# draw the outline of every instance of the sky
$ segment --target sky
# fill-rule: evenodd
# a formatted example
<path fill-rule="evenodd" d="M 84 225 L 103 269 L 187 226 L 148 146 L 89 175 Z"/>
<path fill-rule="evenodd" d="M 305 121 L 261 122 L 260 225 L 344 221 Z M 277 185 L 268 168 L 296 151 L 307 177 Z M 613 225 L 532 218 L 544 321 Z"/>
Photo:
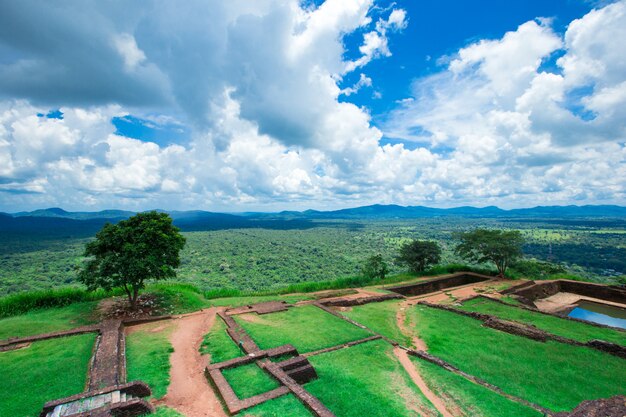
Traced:
<path fill-rule="evenodd" d="M 384 0 L 206 0 L 172 1 L 25 0 L 0 2 L 0 211 L 10 212 L 48 207 L 93 211 L 108 208 L 143 210 L 157 208 L 176 210 L 199 209 L 228 212 L 343 208 L 369 204 L 424 205 L 434 207 L 476 206 L 529 207 L 540 205 L 626 204 L 626 1 L 554 0 Z"/>

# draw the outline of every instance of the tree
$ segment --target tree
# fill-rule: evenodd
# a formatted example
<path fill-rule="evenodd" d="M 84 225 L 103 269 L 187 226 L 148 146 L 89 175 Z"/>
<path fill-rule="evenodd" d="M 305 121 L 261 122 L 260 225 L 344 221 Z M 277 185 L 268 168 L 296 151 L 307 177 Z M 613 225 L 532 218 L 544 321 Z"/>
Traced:
<path fill-rule="evenodd" d="M 362 274 L 367 278 L 372 279 L 379 279 L 384 280 L 388 272 L 389 272 L 387 264 L 384 260 L 381 254 L 377 254 L 369 257 L 365 262 L 361 269 Z"/>
<path fill-rule="evenodd" d="M 456 235 L 461 241 L 456 247 L 455 252 L 466 259 L 471 261 L 480 263 L 487 262 L 493 262 L 497 269 L 500 277 L 503 277 L 509 265 L 522 256 L 522 247 L 524 240 L 520 232 L 515 230 L 508 231 L 502 230 L 478 229 L 471 231 Z"/>
<path fill-rule="evenodd" d="M 416 273 L 424 271 L 428 265 L 436 264 L 440 262 L 441 256 L 441 250 L 438 242 L 428 241 L 414 240 L 403 245 L 400 249 L 400 253 L 397 259 L 399 262 L 407 266 L 411 272 Z"/>
<path fill-rule="evenodd" d="M 116 224 L 106 224 L 96 235 L 96 239 L 86 245 L 84 255 L 89 258 L 79 273 L 79 278 L 91 291 L 100 288 L 108 290 L 118 286 L 125 290 L 132 309 L 136 309 L 139 290 L 144 288 L 146 280 L 161 280 L 176 277 L 176 269 L 180 263 L 179 253 L 185 244 L 185 238 L 179 233 L 179 229 L 172 224 L 172 220 L 169 214 L 152 211 L 138 214 Z"/>

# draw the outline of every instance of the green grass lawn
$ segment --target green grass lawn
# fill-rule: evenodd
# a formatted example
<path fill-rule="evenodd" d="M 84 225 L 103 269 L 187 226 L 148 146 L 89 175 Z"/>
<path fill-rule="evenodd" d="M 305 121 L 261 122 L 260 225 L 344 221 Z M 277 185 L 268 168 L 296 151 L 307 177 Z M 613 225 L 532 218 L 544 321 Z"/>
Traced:
<path fill-rule="evenodd" d="M 59 399 L 80 393 L 85 389 L 89 364 L 96 336 L 94 333 L 43 341 L 34 343 L 28 348 L 0 353 L 0 417 L 33 417 L 38 416 L 44 404 L 48 401 Z"/>
<path fill-rule="evenodd" d="M 243 399 L 272 390 L 280 386 L 280 384 L 254 363 L 250 363 L 245 365 L 223 370 L 222 373 L 233 389 L 238 398 Z"/>
<path fill-rule="evenodd" d="M 312 305 L 291 308 L 287 311 L 258 316 L 255 314 L 235 316 L 235 320 L 242 325 L 261 349 L 267 349 L 287 344 L 291 344 L 297 348 L 300 353 L 308 352 L 337 345 L 370 336 L 370 333 L 328 313 Z"/>
<path fill-rule="evenodd" d="M 212 299 L 207 302 L 211 306 L 220 307 L 224 306 L 237 307 L 258 303 L 270 301 L 284 301 L 288 303 L 293 304 L 299 301 L 316 299 L 313 295 L 307 294 L 298 294 L 296 295 L 279 295 L 257 296 L 229 297 Z"/>
<path fill-rule="evenodd" d="M 483 327 L 480 321 L 454 313 L 420 305 L 408 310 L 409 326 L 417 331 L 429 348 L 429 352 L 451 363 L 464 371 L 488 381 L 507 392 L 555 411 L 571 410 L 584 400 L 609 397 L 620 394 L 626 394 L 626 362 L 622 359 L 588 348 L 568 345 L 551 341 L 544 343 Z"/>
<path fill-rule="evenodd" d="M 410 338 L 402 334 L 396 323 L 396 314 L 398 310 L 400 302 L 396 301 L 386 301 L 384 302 L 367 304 L 362 306 L 354 307 L 350 310 L 341 313 L 366 326 L 372 330 L 400 343 L 404 345 L 410 345 Z"/>
<path fill-rule="evenodd" d="M 410 357 L 430 389 L 447 404 L 452 404 L 448 411 L 457 410 L 463 414 L 458 417 L 500 417 L 504 416 L 527 417 L 540 417 L 544 415 L 535 410 L 508 399 L 492 391 L 433 364 L 415 357 Z"/>
<path fill-rule="evenodd" d="M 595 339 L 598 339 L 619 344 L 626 346 L 626 332 L 619 331 L 606 328 L 602 328 L 582 323 L 534 312 L 516 307 L 503 305 L 497 302 L 483 298 L 477 298 L 464 302 L 461 308 L 465 310 L 498 316 L 504 319 L 511 320 L 533 325 L 552 334 L 580 341 L 585 342 Z"/>
<path fill-rule="evenodd" d="M 35 310 L 22 315 L 0 319 L 0 340 L 6 339 L 12 337 L 21 337 L 57 331 L 66 330 L 83 325 L 92 324 L 96 321 L 94 310 L 97 306 L 97 302 L 83 302 L 69 305 L 64 307 Z"/>
<path fill-rule="evenodd" d="M 155 417 L 184 417 L 183 415 L 179 413 L 175 410 L 167 407 L 157 407 L 156 411 L 155 412 L 150 414 L 146 414 L 146 416 Z"/>
<path fill-rule="evenodd" d="M 210 356 L 211 363 L 217 363 L 245 355 L 226 332 L 226 325 L 221 318 L 217 317 L 216 316 L 214 324 L 209 333 L 205 335 L 202 343 L 200 347 L 201 354 Z"/>
<path fill-rule="evenodd" d="M 172 325 L 167 325 L 162 330 L 154 331 L 156 327 L 162 325 L 157 322 L 131 332 L 126 337 L 127 381 L 141 380 L 147 383 L 152 389 L 152 396 L 157 399 L 162 397 L 166 394 L 169 383 L 169 375 L 170 365 L 169 358 L 173 350 L 169 340 L 169 337 L 172 331 Z"/>
<path fill-rule="evenodd" d="M 393 348 L 381 339 L 349 348 L 314 356 L 309 358 L 320 378 L 306 384 L 305 388 L 324 403 L 332 412 L 341 417 L 385 416 L 403 417 L 414 416 L 431 417 L 440 415 L 412 382 L 393 353 Z"/>
<path fill-rule="evenodd" d="M 261 404 L 243 411 L 240 415 L 243 417 L 309 417 L 312 415 L 304 405 L 292 394 L 288 394 Z"/>

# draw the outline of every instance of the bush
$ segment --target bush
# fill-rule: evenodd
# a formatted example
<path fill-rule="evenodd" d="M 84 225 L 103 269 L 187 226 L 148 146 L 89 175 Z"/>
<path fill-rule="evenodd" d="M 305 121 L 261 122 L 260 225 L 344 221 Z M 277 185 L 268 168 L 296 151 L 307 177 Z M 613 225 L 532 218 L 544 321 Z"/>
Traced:
<path fill-rule="evenodd" d="M 101 290 L 90 292 L 84 289 L 75 287 L 68 287 L 59 289 L 23 292 L 0 298 L 0 318 L 8 317 L 23 314 L 36 309 L 65 306 L 73 303 L 98 300 L 109 297 L 113 295 L 121 294 L 121 290 L 105 291 Z"/>

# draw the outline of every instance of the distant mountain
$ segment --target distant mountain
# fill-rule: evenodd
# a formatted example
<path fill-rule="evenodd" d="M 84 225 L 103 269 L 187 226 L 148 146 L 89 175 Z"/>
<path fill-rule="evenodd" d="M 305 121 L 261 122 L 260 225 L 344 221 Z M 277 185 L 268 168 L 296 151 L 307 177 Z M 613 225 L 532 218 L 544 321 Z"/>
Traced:
<path fill-rule="evenodd" d="M 323 211 L 307 210 L 299 213 L 301 218 L 320 219 L 350 219 L 419 218 L 449 216 L 482 218 L 505 217 L 535 217 L 548 218 L 557 217 L 561 218 L 582 217 L 626 217 L 626 207 L 608 205 L 600 206 L 553 206 L 506 210 L 493 206 L 489 206 L 482 208 L 467 206 L 445 209 L 416 206 L 382 205 L 369 205 L 360 207 L 330 211 Z M 296 217 L 295 212 L 288 212 L 290 217 Z"/>
<path fill-rule="evenodd" d="M 587 218 L 626 219 L 626 207 L 610 205 L 586 206 L 542 206 L 531 208 L 504 210 L 494 206 L 480 208 L 467 206 L 445 209 L 416 206 L 382 205 L 373 205 L 330 211 L 307 210 L 302 212 L 294 211 L 285 211 L 277 213 L 245 213 L 235 214 L 217 213 L 199 210 L 167 212 L 172 216 L 174 223 L 184 231 L 219 230 L 245 228 L 286 229 L 319 227 L 313 220 L 338 219 L 350 220 L 385 219 L 411 219 L 441 217 L 487 218 L 509 218 L 524 221 L 539 221 L 539 219 L 565 219 L 561 221 L 576 221 Z M 21 212 L 12 214 L 0 213 L 0 232 L 46 234 L 58 236 L 91 236 L 107 222 L 113 223 L 132 216 L 135 212 L 118 210 L 105 210 L 97 212 L 69 212 L 59 208 L 49 208 L 26 212 Z"/>
<path fill-rule="evenodd" d="M 52 217 L 73 219 L 77 220 L 94 219 L 123 219 L 129 217 L 136 213 L 130 211 L 116 210 L 104 210 L 96 212 L 69 212 L 59 208 L 48 208 L 46 209 L 41 209 L 28 212 L 21 212 L 12 214 L 15 217 Z"/>

